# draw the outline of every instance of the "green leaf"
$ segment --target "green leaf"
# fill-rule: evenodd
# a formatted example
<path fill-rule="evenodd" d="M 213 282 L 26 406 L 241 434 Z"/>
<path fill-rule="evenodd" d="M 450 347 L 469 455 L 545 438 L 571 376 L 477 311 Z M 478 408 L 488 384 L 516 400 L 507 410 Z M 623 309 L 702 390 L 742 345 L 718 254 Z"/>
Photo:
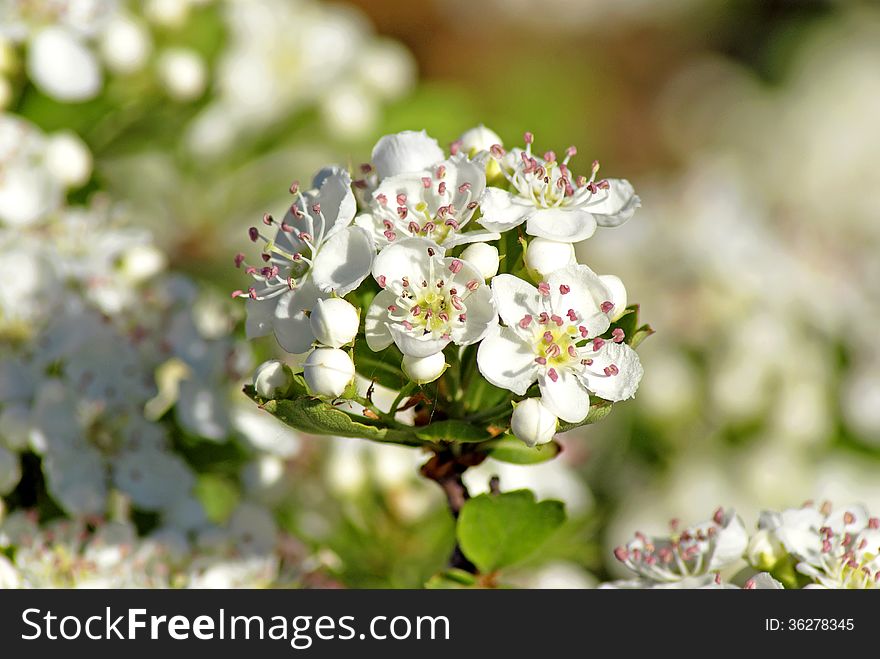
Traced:
<path fill-rule="evenodd" d="M 537 502 L 533 493 L 527 489 L 496 495 L 484 494 L 468 500 L 462 508 L 457 525 L 457 537 L 463 553 L 484 573 L 489 573 L 524 560 L 536 551 L 565 521 L 564 505 L 560 501 L 550 500 Z"/>
<path fill-rule="evenodd" d="M 597 398 L 593 398 L 588 415 L 582 421 L 573 423 L 564 422 L 560 420 L 557 430 L 558 433 L 566 432 L 579 427 L 595 423 L 605 418 L 611 411 L 613 403 Z"/>
<path fill-rule="evenodd" d="M 505 435 L 483 445 L 481 449 L 485 451 L 489 457 L 499 461 L 515 464 L 536 464 L 548 461 L 556 457 L 561 451 L 561 446 L 554 441 L 540 446 L 530 447 L 511 435 Z"/>
<path fill-rule="evenodd" d="M 399 390 L 409 381 L 401 369 L 402 354 L 394 344 L 379 352 L 373 352 L 368 346 L 364 338 L 359 338 L 355 343 L 353 354 L 356 371 L 367 379 L 395 390 Z"/>
<path fill-rule="evenodd" d="M 238 489 L 232 481 L 224 476 L 208 474 L 204 474 L 199 476 L 195 486 L 194 493 L 203 506 L 209 520 L 215 523 L 222 523 L 226 521 L 239 503 L 239 494 Z"/>
<path fill-rule="evenodd" d="M 456 568 L 452 568 L 446 571 L 433 575 L 425 584 L 425 589 L 454 589 L 473 588 L 477 586 L 476 576 L 465 571 Z"/>
<path fill-rule="evenodd" d="M 638 328 L 632 335 L 627 338 L 626 342 L 634 349 L 646 338 L 655 333 L 655 331 L 649 325 L 645 324 Z"/>
<path fill-rule="evenodd" d="M 489 433 L 485 430 L 460 420 L 450 419 L 430 423 L 426 426 L 415 428 L 415 434 L 420 438 L 427 441 L 441 440 L 471 443 L 484 441 L 490 439 Z"/>
<path fill-rule="evenodd" d="M 245 387 L 245 393 L 261 406 L 265 410 L 289 426 L 306 433 L 320 435 L 329 435 L 360 438 L 383 442 L 387 442 L 411 446 L 421 446 L 425 443 L 408 430 L 382 427 L 372 420 L 349 414 L 317 398 L 304 396 L 291 400 L 274 400 L 264 401 L 254 394 L 253 387 Z"/>

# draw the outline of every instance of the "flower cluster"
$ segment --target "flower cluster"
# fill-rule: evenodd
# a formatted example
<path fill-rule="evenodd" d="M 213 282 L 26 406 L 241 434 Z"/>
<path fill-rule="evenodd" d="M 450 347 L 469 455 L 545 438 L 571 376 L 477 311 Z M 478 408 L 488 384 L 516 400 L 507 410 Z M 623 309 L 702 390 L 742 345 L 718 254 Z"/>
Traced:
<path fill-rule="evenodd" d="M 671 521 L 672 536 L 650 537 L 638 532 L 633 541 L 614 550 L 614 555 L 627 569 L 638 576 L 634 579 L 607 583 L 602 587 L 619 588 L 776 588 L 874 589 L 880 587 L 880 518 L 870 516 L 863 506 L 855 505 L 835 510 L 828 501 L 817 507 L 809 501 L 800 508 L 762 512 L 757 530 L 750 536 L 741 520 L 734 511 L 718 508 L 711 520 L 685 529 L 680 528 L 678 520 Z"/>
<path fill-rule="evenodd" d="M 590 239 L 598 226 L 615 227 L 630 218 L 641 203 L 627 180 L 598 178 L 599 164 L 593 163 L 589 177 L 575 175 L 569 165 L 577 150 L 570 146 L 561 160 L 551 150 L 539 157 L 533 154 L 534 135 L 525 133 L 525 149 L 505 150 L 498 135 L 483 126 L 467 131 L 445 152 L 429 134 L 412 131 L 383 136 L 375 145 L 370 161 L 353 174 L 336 165 L 320 170 L 306 191 L 296 181 L 289 187 L 294 199 L 280 221 L 267 212 L 259 225 L 249 228 L 249 239 L 260 246 L 259 261 L 252 262 L 241 252 L 234 261 L 253 281 L 232 296 L 247 299 L 249 337 L 273 334 L 282 348 L 297 356 L 290 365 L 302 367 L 310 393 L 333 400 L 343 396 L 357 371 L 370 378 L 375 370 L 361 362 L 360 336 L 367 349 L 399 364 L 401 397 L 413 390 L 404 381 L 422 386 L 443 377 L 447 418 L 458 413 L 462 382 L 478 378 L 508 393 L 497 416 L 530 446 L 551 441 L 560 420 L 575 425 L 585 422 L 593 400 L 621 401 L 634 396 L 643 372 L 633 347 L 635 323 L 627 325 L 627 293 L 619 277 L 599 275 L 575 259 L 574 244 Z M 257 393 L 264 399 L 288 397 L 289 383 Z M 355 344 L 354 358 L 342 348 Z"/>

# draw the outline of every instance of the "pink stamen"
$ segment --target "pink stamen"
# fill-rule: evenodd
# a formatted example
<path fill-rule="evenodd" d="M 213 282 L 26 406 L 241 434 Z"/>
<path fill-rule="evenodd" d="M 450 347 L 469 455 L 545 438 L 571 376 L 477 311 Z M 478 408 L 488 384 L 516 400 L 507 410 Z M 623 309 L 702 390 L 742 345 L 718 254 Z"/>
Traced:
<path fill-rule="evenodd" d="M 534 318 L 529 314 L 525 314 L 522 319 L 518 323 L 521 328 L 526 329 L 530 325 Z"/>
<path fill-rule="evenodd" d="M 618 327 L 612 331 L 612 335 L 614 342 L 619 343 L 623 342 L 625 338 L 624 330 Z"/>
<path fill-rule="evenodd" d="M 612 302 L 608 301 L 604 301 L 601 305 L 601 311 L 606 314 L 610 313 L 614 308 L 614 304 Z"/>
<path fill-rule="evenodd" d="M 568 285 L 562 284 L 559 287 L 560 294 L 564 295 L 569 293 L 571 289 Z"/>
<path fill-rule="evenodd" d="M 449 265 L 449 269 L 452 273 L 457 274 L 460 272 L 463 266 L 463 262 L 455 258 Z"/>
<path fill-rule="evenodd" d="M 557 373 L 554 368 L 553 370 L 552 368 L 548 370 L 547 374 L 551 381 L 555 383 L 557 382 L 559 377 Z"/>
<path fill-rule="evenodd" d="M 538 286 L 538 290 L 541 295 L 546 297 L 550 295 L 550 285 L 546 282 L 541 282 Z"/>

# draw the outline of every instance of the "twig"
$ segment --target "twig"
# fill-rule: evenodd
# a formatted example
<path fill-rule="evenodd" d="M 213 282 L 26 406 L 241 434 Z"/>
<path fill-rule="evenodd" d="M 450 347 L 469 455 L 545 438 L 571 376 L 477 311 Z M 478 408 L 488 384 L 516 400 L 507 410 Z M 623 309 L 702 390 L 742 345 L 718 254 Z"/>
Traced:
<path fill-rule="evenodd" d="M 486 458 L 485 454 L 473 451 L 455 455 L 450 451 L 446 450 L 436 453 L 421 469 L 422 475 L 438 483 L 446 496 L 448 506 L 453 518 L 457 520 L 462 508 L 470 496 L 462 477 L 467 469 L 480 463 Z M 449 561 L 449 567 L 460 569 L 473 574 L 477 574 L 477 568 L 462 552 L 457 541 Z"/>

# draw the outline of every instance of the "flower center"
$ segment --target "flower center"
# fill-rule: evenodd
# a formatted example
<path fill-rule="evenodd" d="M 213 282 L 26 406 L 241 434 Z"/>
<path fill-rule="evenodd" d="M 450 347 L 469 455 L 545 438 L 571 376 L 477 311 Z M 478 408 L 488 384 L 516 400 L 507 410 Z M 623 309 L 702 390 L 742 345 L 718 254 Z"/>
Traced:
<path fill-rule="evenodd" d="M 450 277 L 436 276 L 435 271 L 443 269 L 431 261 L 430 277 L 417 283 L 405 277 L 401 283 L 402 291 L 394 303 L 387 308 L 392 321 L 399 323 L 407 330 L 419 335 L 427 334 L 438 335 L 445 339 L 451 338 L 451 332 L 456 328 L 464 325 L 467 319 L 467 307 L 465 301 L 481 284 L 476 280 L 470 280 L 462 287 L 460 283 L 453 282 L 451 276 L 459 272 L 462 266 L 462 261 L 453 258 L 448 267 Z"/>
<path fill-rule="evenodd" d="M 424 236 L 441 245 L 453 234 L 464 226 L 471 218 L 477 205 L 477 201 L 472 201 L 472 182 L 462 182 L 456 189 L 451 189 L 446 179 L 447 174 L 445 165 L 439 165 L 430 176 L 421 177 L 421 194 L 412 199 L 405 193 L 398 193 L 392 201 L 384 194 L 377 194 L 375 198 L 384 228 L 383 236 L 391 243 L 402 234 L 410 236 Z M 455 199 L 456 191 L 460 196 Z"/>
<path fill-rule="evenodd" d="M 547 151 L 540 160 L 532 155 L 533 134 L 526 132 L 525 137 L 526 149 L 520 153 L 520 159 L 514 163 L 512 168 L 501 166 L 501 170 L 519 196 L 527 199 L 537 207 L 548 208 L 579 206 L 589 201 L 591 197 L 600 190 L 607 190 L 610 186 L 607 180 L 595 181 L 600 165 L 594 160 L 590 179 L 583 176 L 574 177 L 568 166 L 569 160 L 578 152 L 574 146 L 569 147 L 563 160 L 559 163 L 555 152 Z M 504 151 L 499 145 L 489 150 L 496 159 L 503 157 Z"/>

